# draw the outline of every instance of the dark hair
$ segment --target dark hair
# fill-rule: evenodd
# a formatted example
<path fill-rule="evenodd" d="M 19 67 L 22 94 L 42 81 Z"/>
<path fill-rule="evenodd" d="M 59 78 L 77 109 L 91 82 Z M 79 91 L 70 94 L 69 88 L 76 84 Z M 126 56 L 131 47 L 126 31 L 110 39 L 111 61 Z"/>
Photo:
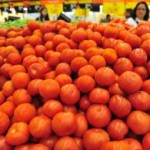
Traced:
<path fill-rule="evenodd" d="M 46 16 L 43 16 L 42 12 L 45 8 L 46 10 L 46 7 L 42 7 L 40 11 L 40 21 L 46 20 L 50 20 L 49 19 L 48 13 Z"/>
<path fill-rule="evenodd" d="M 140 4 L 144 4 L 146 8 L 146 13 L 144 17 L 144 19 L 146 22 L 149 18 L 149 9 L 147 3 L 143 1 L 142 1 L 138 3 L 137 4 L 133 10 L 133 12 L 132 16 L 135 20 L 136 16 L 136 13 L 137 9 Z"/>

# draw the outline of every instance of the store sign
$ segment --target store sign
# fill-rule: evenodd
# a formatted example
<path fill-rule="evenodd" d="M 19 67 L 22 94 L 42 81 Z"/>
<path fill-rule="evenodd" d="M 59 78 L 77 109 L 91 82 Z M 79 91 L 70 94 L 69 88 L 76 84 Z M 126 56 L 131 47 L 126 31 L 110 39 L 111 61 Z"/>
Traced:
<path fill-rule="evenodd" d="M 88 8 L 82 9 L 84 8 L 76 8 L 75 12 L 75 16 L 80 17 L 85 16 L 89 16 L 90 9 Z"/>
<path fill-rule="evenodd" d="M 83 4 L 92 3 L 92 0 L 78 0 L 78 3 Z"/>
<path fill-rule="evenodd" d="M 125 3 L 123 2 L 113 3 L 115 2 L 110 3 L 112 2 L 106 2 L 108 3 L 103 3 L 103 12 L 106 14 L 114 14 L 119 16 L 122 15 L 120 16 L 124 15 L 125 9 Z"/>
<path fill-rule="evenodd" d="M 64 0 L 40 0 L 41 5 L 54 4 L 59 4 L 64 2 Z"/>
<path fill-rule="evenodd" d="M 63 4 L 50 4 L 46 5 L 46 7 L 48 11 L 49 16 L 54 14 L 58 14 L 59 15 L 63 10 Z"/>
<path fill-rule="evenodd" d="M 92 0 L 92 3 L 95 4 L 100 4 L 104 1 L 102 0 Z"/>
<path fill-rule="evenodd" d="M 78 0 L 64 0 L 64 3 L 67 4 L 74 4 L 78 3 Z"/>

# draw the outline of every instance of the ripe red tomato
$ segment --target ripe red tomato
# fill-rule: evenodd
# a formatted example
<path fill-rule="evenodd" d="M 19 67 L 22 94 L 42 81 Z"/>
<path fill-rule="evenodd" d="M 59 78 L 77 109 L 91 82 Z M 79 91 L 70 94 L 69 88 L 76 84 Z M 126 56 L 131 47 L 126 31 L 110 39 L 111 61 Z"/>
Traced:
<path fill-rule="evenodd" d="M 86 117 L 82 114 L 77 113 L 76 116 L 77 128 L 74 134 L 76 137 L 82 137 L 84 133 L 88 130 L 88 123 Z"/>
<path fill-rule="evenodd" d="M 126 136 L 128 132 L 128 128 L 127 124 L 123 121 L 119 119 L 115 119 L 113 120 L 109 123 L 107 127 L 107 131 L 109 134 L 111 139 L 116 140 L 123 140 L 125 136 Z"/>
<path fill-rule="evenodd" d="M 6 135 L 6 142 L 10 144 L 11 145 L 20 145 L 26 143 L 29 139 L 30 134 L 29 132 L 28 125 L 26 123 L 22 122 L 17 122 L 19 123 L 13 123 L 10 127 Z"/>
<path fill-rule="evenodd" d="M 150 132 L 150 118 L 149 114 L 146 113 L 142 111 L 138 110 L 135 110 L 133 111 L 128 115 L 127 120 L 127 124 L 130 129 L 135 133 L 139 135 L 143 135 L 149 132 Z"/>
<path fill-rule="evenodd" d="M 96 128 L 93 128 L 88 130 L 84 133 L 83 138 L 83 144 L 86 150 L 99 150 L 101 146 L 102 143 L 105 142 L 109 141 L 110 139 L 109 135 L 105 130 Z"/>
<path fill-rule="evenodd" d="M 100 150 L 131 150 L 131 149 L 128 143 L 124 141 L 108 141 L 110 142 L 105 142 L 101 145 Z"/>
<path fill-rule="evenodd" d="M 109 108 L 110 110 L 116 117 L 121 118 L 127 117 L 127 116 L 131 111 L 132 107 L 130 102 L 124 97 L 120 95 L 116 95 L 112 96 L 109 102 Z"/>
<path fill-rule="evenodd" d="M 144 149 L 145 150 L 149 150 L 150 148 L 150 133 L 146 133 L 148 134 L 145 134 L 143 140 L 142 141 L 142 145 Z"/>
<path fill-rule="evenodd" d="M 2 134 L 6 133 L 7 130 L 10 125 L 10 120 L 7 114 L 1 111 L 0 112 L 0 135 L 4 135 Z"/>
<path fill-rule="evenodd" d="M 63 85 L 60 90 L 60 98 L 63 103 L 67 105 L 73 105 L 77 103 L 79 101 L 80 97 L 80 92 L 76 85 L 73 84 L 73 83 L 70 83 Z"/>
<path fill-rule="evenodd" d="M 112 116 L 111 117 L 111 113 L 107 106 L 102 104 L 92 104 L 92 105 L 88 107 L 86 114 L 89 125 L 90 124 L 94 127 L 101 128 L 106 127 L 110 121 Z"/>
<path fill-rule="evenodd" d="M 54 147 L 54 150 L 68 150 L 66 149 L 74 150 L 78 150 L 78 148 L 77 144 L 73 138 L 68 136 L 64 136 L 64 137 L 59 138 L 56 143 Z"/>
<path fill-rule="evenodd" d="M 40 115 L 35 117 L 30 121 L 29 126 L 29 130 L 32 136 L 36 138 L 48 138 L 51 134 L 52 130 L 51 132 L 51 120 L 47 117 L 43 115 Z"/>
<path fill-rule="evenodd" d="M 76 115 L 74 113 L 67 111 L 69 112 L 60 112 L 55 115 L 52 120 L 52 129 L 56 135 L 61 136 L 67 136 L 72 134 L 75 133 L 75 132 L 77 128 Z"/>
<path fill-rule="evenodd" d="M 12 150 L 13 149 L 11 145 L 9 145 L 6 141 L 6 137 L 1 135 L 0 138 L 0 149 L 3 150 Z"/>
<path fill-rule="evenodd" d="M 43 114 L 50 118 L 53 118 L 55 115 L 56 114 L 59 112 L 62 112 L 64 109 L 62 104 L 57 100 L 52 99 L 47 101 L 46 101 L 42 107 L 42 110 Z"/>

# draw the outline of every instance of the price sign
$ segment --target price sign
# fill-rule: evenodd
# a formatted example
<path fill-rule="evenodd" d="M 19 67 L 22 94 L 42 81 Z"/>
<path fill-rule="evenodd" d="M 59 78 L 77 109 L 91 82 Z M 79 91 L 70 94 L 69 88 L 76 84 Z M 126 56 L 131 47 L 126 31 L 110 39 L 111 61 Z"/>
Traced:
<path fill-rule="evenodd" d="M 51 15 L 56 14 L 60 14 L 63 10 L 63 4 L 48 4 L 47 6 L 46 4 L 47 11 L 48 9 L 48 14 Z"/>
<path fill-rule="evenodd" d="M 108 3 L 104 3 L 103 6 L 103 12 L 107 14 L 108 14 L 123 15 L 125 11 L 125 4 L 123 2 L 113 3 L 115 2 L 110 2 Z"/>
<path fill-rule="evenodd" d="M 64 0 L 64 3 L 67 4 L 74 4 L 78 3 L 78 0 Z"/>
<path fill-rule="evenodd" d="M 54 4 L 59 4 L 64 2 L 64 0 L 41 0 L 40 3 L 41 1 L 41 5 Z"/>

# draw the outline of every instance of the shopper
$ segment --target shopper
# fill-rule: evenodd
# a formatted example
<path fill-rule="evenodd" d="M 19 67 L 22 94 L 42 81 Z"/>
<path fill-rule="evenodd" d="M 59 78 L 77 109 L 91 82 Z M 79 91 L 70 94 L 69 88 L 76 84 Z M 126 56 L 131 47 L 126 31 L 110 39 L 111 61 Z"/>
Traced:
<path fill-rule="evenodd" d="M 125 11 L 125 18 L 128 18 L 132 17 L 132 9 L 131 8 L 127 8 Z"/>
<path fill-rule="evenodd" d="M 40 16 L 36 19 L 42 22 L 49 20 L 48 11 L 47 13 L 47 8 L 46 7 L 42 7 L 40 11 Z"/>
<path fill-rule="evenodd" d="M 137 4 L 133 10 L 132 17 L 129 17 L 126 22 L 127 23 L 134 26 L 135 28 L 137 26 L 139 22 L 144 21 L 148 21 L 149 19 L 149 9 L 147 3 L 143 1 L 142 1 L 138 3 Z"/>

